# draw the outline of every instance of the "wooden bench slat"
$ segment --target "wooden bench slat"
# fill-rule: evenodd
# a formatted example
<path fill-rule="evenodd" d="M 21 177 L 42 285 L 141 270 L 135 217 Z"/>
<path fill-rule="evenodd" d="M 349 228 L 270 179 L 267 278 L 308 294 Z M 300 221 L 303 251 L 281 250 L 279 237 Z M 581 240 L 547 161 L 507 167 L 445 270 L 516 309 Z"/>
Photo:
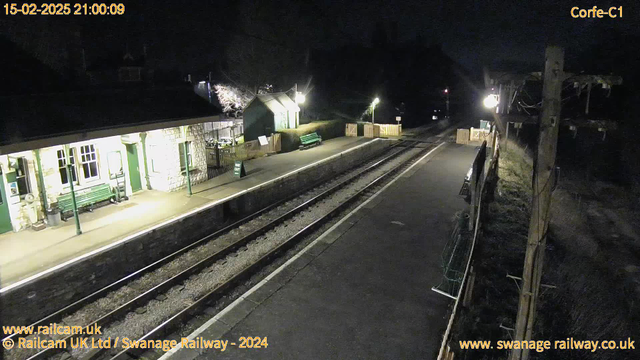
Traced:
<path fill-rule="evenodd" d="M 76 203 L 79 208 L 92 205 L 99 202 L 111 199 L 114 195 L 109 184 L 105 183 L 88 188 L 74 191 L 76 195 Z M 72 210 L 73 206 L 73 201 L 71 193 L 69 192 L 58 197 L 58 207 L 63 213 Z"/>
<path fill-rule="evenodd" d="M 308 134 L 301 136 L 300 135 L 301 146 L 304 146 L 313 144 L 317 143 L 321 143 L 322 139 L 316 132 Z"/>

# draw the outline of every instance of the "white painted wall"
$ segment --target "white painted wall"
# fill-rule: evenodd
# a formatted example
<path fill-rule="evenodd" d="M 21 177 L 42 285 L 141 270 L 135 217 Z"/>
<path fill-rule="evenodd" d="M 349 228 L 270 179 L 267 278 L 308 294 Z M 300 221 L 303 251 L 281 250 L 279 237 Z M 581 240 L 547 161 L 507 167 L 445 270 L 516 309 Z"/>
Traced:
<path fill-rule="evenodd" d="M 108 153 L 120 151 L 125 178 L 127 195 L 133 194 L 130 182 L 126 145 L 122 143 L 123 136 L 112 136 L 86 141 L 71 143 L 68 148 L 75 148 L 77 180 L 73 189 L 78 190 L 105 183 L 109 183 L 112 188 L 116 186 L 116 180 L 111 180 L 109 174 Z M 173 191 L 186 187 L 186 175 L 181 172 L 178 144 L 182 144 L 184 140 L 178 127 L 149 131 L 146 142 L 150 186 L 155 190 Z M 14 171 L 9 169 L 8 157 L 25 157 L 28 161 L 31 190 L 36 199 L 32 206 L 36 207 L 38 220 L 46 218 L 41 203 L 36 160 L 34 151 L 25 151 L 0 156 L 0 166 L 2 166 L 6 193 L 9 200 L 9 208 L 14 231 L 19 231 L 32 226 L 28 214 L 28 203 L 15 197 L 11 198 L 6 173 Z M 41 149 L 40 154 L 45 187 L 49 204 L 56 202 L 58 197 L 70 191 L 70 184 L 63 185 L 59 171 L 57 155 L 57 151 L 65 148 L 62 146 L 54 146 Z M 207 166 L 203 124 L 189 125 L 187 140 L 191 142 L 192 165 L 191 170 L 191 183 L 196 184 L 207 180 Z M 94 179 L 85 179 L 82 167 L 80 146 L 94 144 L 98 161 L 99 177 Z M 138 133 L 124 135 L 136 144 L 141 182 L 143 191 L 147 188 L 143 147 Z"/>
<path fill-rule="evenodd" d="M 150 182 L 153 189 L 164 191 L 172 191 L 177 190 L 186 186 L 186 177 L 180 170 L 179 146 L 183 141 L 181 136 L 180 129 L 176 127 L 148 132 L 147 141 L 147 151 Z M 192 166 L 191 181 L 192 185 L 202 182 L 207 180 L 207 171 L 206 156 L 204 136 L 204 128 L 203 124 L 190 125 L 187 134 L 187 140 L 191 142 Z"/>

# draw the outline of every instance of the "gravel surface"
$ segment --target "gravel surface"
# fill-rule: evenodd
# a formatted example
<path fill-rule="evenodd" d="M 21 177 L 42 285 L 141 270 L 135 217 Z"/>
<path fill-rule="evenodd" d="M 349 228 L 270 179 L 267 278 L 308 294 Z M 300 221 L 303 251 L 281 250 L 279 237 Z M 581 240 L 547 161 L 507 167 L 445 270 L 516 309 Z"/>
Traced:
<path fill-rule="evenodd" d="M 174 315 L 223 283 L 287 240 L 316 219 L 325 215 L 345 200 L 370 183 L 382 174 L 407 160 L 420 151 L 419 149 L 412 149 L 349 184 L 323 200 L 304 210 L 292 218 L 249 243 L 244 247 L 193 276 L 181 284 L 175 286 L 165 293 L 166 297 L 164 301 L 152 300 L 140 309 L 129 313 L 122 321 L 115 322 L 103 330 L 103 334 L 99 338 L 105 338 L 126 337 L 130 339 L 138 339 Z M 89 350 L 85 349 L 77 349 L 72 351 L 72 356 L 79 359 Z"/>

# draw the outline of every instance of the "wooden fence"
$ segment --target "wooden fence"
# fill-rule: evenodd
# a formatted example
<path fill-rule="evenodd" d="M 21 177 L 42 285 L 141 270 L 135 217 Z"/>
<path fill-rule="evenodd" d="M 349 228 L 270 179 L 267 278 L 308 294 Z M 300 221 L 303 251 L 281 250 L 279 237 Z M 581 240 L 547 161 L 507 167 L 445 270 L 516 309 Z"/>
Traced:
<path fill-rule="evenodd" d="M 481 129 L 472 127 L 471 129 L 470 127 L 470 134 L 469 140 L 472 142 L 476 141 L 478 142 L 487 141 L 488 145 L 492 143 L 492 137 L 494 133 L 486 129 Z"/>
<path fill-rule="evenodd" d="M 276 133 L 267 138 L 268 142 L 266 145 L 261 145 L 259 140 L 255 140 L 232 146 L 222 148 L 208 147 L 206 149 L 207 156 L 208 176 L 209 179 L 231 170 L 237 160 L 245 161 L 270 154 L 281 152 L 281 134 Z"/>
<path fill-rule="evenodd" d="M 401 125 L 387 124 L 378 124 L 376 125 L 380 127 L 380 136 L 400 136 L 402 132 L 402 128 Z"/>
<path fill-rule="evenodd" d="M 454 353 L 451 346 L 457 348 L 456 344 L 451 344 L 451 332 L 461 301 L 463 306 L 468 307 L 471 302 L 472 292 L 475 279 L 475 275 L 472 264 L 475 245 L 480 241 L 481 236 L 482 220 L 493 197 L 498 178 L 499 154 L 499 136 L 495 130 L 491 132 L 492 143 L 491 154 L 488 153 L 487 146 L 487 141 L 483 141 L 481 148 L 472 166 L 473 170 L 471 177 L 470 189 L 471 193 L 469 226 L 473 234 L 471 246 L 464 274 L 462 278 L 461 285 L 455 298 L 455 302 L 441 345 L 438 357 L 438 360 L 447 360 L 454 359 Z M 487 171 L 485 172 L 486 155 L 490 155 L 490 160 Z"/>
<path fill-rule="evenodd" d="M 494 132 L 484 129 L 480 129 L 471 127 L 473 128 L 467 129 L 458 129 L 456 137 L 456 143 L 461 144 L 477 143 L 481 143 L 485 141 L 489 144 L 493 143 Z"/>
<path fill-rule="evenodd" d="M 357 124 L 353 123 L 348 123 L 346 124 L 345 125 L 345 136 L 350 137 L 357 137 Z"/>
<path fill-rule="evenodd" d="M 385 124 L 373 124 L 367 123 L 369 124 L 364 124 L 364 137 L 369 138 L 375 138 L 383 136 L 385 137 L 390 136 L 400 136 L 402 132 L 401 125 Z"/>
<path fill-rule="evenodd" d="M 457 129 L 456 143 L 459 144 L 465 144 L 465 145 L 469 143 L 470 135 L 470 133 L 468 129 Z"/>

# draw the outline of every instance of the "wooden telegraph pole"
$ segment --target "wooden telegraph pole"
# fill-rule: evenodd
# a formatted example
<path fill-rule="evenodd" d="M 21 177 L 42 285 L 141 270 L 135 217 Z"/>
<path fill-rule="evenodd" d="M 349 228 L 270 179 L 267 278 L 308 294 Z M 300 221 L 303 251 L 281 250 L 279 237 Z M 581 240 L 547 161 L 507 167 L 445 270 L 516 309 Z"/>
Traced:
<path fill-rule="evenodd" d="M 519 302 L 516 324 L 516 341 L 531 340 L 543 266 L 547 230 L 555 164 L 558 132 L 561 106 L 561 91 L 563 79 L 564 50 L 557 46 L 548 46 L 546 50 L 543 90 L 543 99 L 536 161 L 533 177 L 533 192 L 531 214 Z M 529 350 L 522 350 L 512 350 L 510 360 L 528 360 Z"/>

